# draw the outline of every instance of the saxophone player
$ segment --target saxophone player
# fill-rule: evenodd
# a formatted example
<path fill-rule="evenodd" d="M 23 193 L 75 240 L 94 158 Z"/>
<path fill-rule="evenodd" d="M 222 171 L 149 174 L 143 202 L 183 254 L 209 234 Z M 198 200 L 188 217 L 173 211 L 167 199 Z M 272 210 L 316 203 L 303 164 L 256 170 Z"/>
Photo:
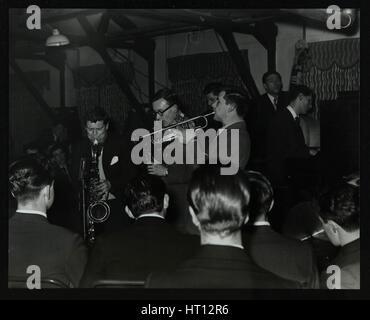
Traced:
<path fill-rule="evenodd" d="M 72 148 L 72 172 L 75 182 L 75 186 L 79 185 L 78 179 L 81 159 L 85 160 L 90 167 L 97 147 L 98 151 L 96 159 L 97 173 L 98 177 L 93 185 L 95 198 L 106 201 L 110 209 L 109 219 L 99 225 L 99 232 L 113 231 L 118 230 L 131 222 L 123 210 L 124 205 L 121 193 L 129 179 L 135 175 L 135 168 L 131 165 L 130 156 L 129 139 L 110 133 L 110 124 L 108 116 L 104 110 L 100 107 L 93 107 L 87 111 L 84 121 L 85 131 L 86 135 L 83 139 L 75 144 Z"/>

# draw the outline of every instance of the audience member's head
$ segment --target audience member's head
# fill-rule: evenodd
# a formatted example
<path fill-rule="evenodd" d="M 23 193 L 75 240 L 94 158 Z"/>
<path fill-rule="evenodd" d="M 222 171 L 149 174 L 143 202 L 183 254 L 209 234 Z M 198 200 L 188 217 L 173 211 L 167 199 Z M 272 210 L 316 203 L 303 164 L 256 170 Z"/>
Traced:
<path fill-rule="evenodd" d="M 46 163 L 43 163 L 33 156 L 29 156 L 21 159 L 11 164 L 9 168 L 9 189 L 14 198 L 17 200 L 18 208 L 31 208 L 38 210 L 45 211 L 50 208 L 54 200 L 54 196 L 53 177 L 51 172 Z"/>
<path fill-rule="evenodd" d="M 223 86 L 221 83 L 217 82 L 211 82 L 213 83 L 209 83 L 204 87 L 203 92 L 203 93 L 206 97 L 207 101 L 207 104 L 210 108 L 216 101 L 217 103 L 218 96 Z"/>
<path fill-rule="evenodd" d="M 289 92 L 290 102 L 290 106 L 294 109 L 297 114 L 297 115 L 306 114 L 312 107 L 312 103 L 313 93 L 311 89 L 306 86 L 302 85 L 297 85 L 292 87 L 291 91 Z"/>
<path fill-rule="evenodd" d="M 202 166 L 195 170 L 189 185 L 188 194 L 190 206 L 189 209 L 192 216 L 193 222 L 199 229 L 202 236 L 207 236 L 223 238 L 231 236 L 239 231 L 248 218 L 248 206 L 250 198 L 249 186 L 247 178 L 243 172 L 239 170 L 237 174 L 233 175 L 221 175 L 219 166 L 214 165 Z"/>
<path fill-rule="evenodd" d="M 249 223 L 253 224 L 254 222 L 261 221 L 267 221 L 268 214 L 272 208 L 274 203 L 274 195 L 272 186 L 269 180 L 263 175 L 259 172 L 253 171 L 248 171 L 246 174 L 248 178 L 250 185 L 250 189 L 251 197 L 249 207 Z"/>
<path fill-rule="evenodd" d="M 173 90 L 167 88 L 163 88 L 156 92 L 152 101 L 152 105 L 153 111 L 155 115 L 155 120 L 162 121 L 162 125 L 165 127 L 176 123 L 180 116 L 184 116 L 183 114 L 178 96 Z"/>
<path fill-rule="evenodd" d="M 39 144 L 37 142 L 33 141 L 32 142 L 25 144 L 23 150 L 25 155 L 31 155 L 40 154 L 41 152 L 41 148 Z"/>
<path fill-rule="evenodd" d="M 93 143 L 96 139 L 99 144 L 103 144 L 107 138 L 108 134 L 109 124 L 109 119 L 107 114 L 103 108 L 97 107 L 93 107 L 86 112 L 85 119 L 85 127 L 87 134 L 88 139 Z"/>
<path fill-rule="evenodd" d="M 168 207 L 169 201 L 169 197 L 167 193 L 165 184 L 162 179 L 156 176 L 147 174 L 143 174 L 132 179 L 126 187 L 125 192 L 126 205 L 125 210 L 126 212 L 131 218 L 136 219 L 142 215 L 147 214 L 158 214 L 164 217 Z"/>
<path fill-rule="evenodd" d="M 336 246 L 342 246 L 359 238 L 360 220 L 359 197 L 359 188 L 350 185 L 346 183 L 343 183 L 333 188 L 329 191 L 321 196 L 319 200 L 320 212 L 319 214 L 325 231 L 330 241 Z"/>
<path fill-rule="evenodd" d="M 59 143 L 54 143 L 56 144 L 51 145 L 48 150 L 51 160 L 53 163 L 62 168 L 67 166 L 67 157 L 68 153 L 64 145 L 63 145 Z"/>
<path fill-rule="evenodd" d="M 214 118 L 217 121 L 221 122 L 225 125 L 243 118 L 247 114 L 248 110 L 248 101 L 245 95 L 241 94 L 239 90 L 232 88 L 227 87 L 223 87 L 220 92 L 218 96 L 217 102 L 212 105 L 212 107 L 215 113 Z"/>
<path fill-rule="evenodd" d="M 282 80 L 281 76 L 278 72 L 274 71 L 269 71 L 265 73 L 264 72 L 262 79 L 263 85 L 267 93 L 277 97 L 281 91 L 282 89 Z"/>

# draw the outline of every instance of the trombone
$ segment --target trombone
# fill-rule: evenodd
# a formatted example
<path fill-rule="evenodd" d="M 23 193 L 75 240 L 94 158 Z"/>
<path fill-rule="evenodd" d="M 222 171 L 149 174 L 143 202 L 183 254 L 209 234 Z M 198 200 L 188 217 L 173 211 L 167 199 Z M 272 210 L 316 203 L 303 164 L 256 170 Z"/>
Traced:
<path fill-rule="evenodd" d="M 208 123 L 208 121 L 207 117 L 208 117 L 215 114 L 215 112 L 212 112 L 207 114 L 199 116 L 194 117 L 178 123 L 168 126 L 158 130 L 156 130 L 148 134 L 142 136 L 142 138 L 151 137 L 158 133 L 163 132 L 170 129 L 183 126 L 188 123 L 190 123 L 203 118 L 206 124 L 202 125 L 194 126 L 192 129 L 196 130 L 201 129 L 207 127 Z M 172 140 L 176 137 L 175 133 L 168 133 L 170 134 L 165 134 L 160 140 L 156 140 L 152 139 L 153 144 L 154 143 L 160 143 L 167 142 Z"/>

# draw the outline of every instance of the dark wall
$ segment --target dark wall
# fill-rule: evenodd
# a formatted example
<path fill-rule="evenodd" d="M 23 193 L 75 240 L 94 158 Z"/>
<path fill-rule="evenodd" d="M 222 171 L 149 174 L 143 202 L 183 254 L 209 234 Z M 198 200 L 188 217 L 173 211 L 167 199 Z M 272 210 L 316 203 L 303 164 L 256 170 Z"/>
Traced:
<path fill-rule="evenodd" d="M 350 92 L 340 93 L 337 100 L 328 102 L 323 102 L 320 109 L 321 119 L 321 148 L 323 168 L 323 173 L 330 179 L 337 179 L 344 175 L 352 173 L 359 170 L 359 116 L 359 92 Z"/>

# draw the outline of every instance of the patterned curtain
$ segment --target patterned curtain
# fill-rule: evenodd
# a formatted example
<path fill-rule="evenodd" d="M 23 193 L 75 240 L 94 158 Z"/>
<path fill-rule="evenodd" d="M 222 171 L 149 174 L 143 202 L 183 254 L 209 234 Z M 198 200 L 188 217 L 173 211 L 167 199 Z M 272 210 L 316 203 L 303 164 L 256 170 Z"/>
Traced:
<path fill-rule="evenodd" d="M 9 159 L 11 161 L 20 156 L 23 152 L 24 145 L 37 139 L 43 131 L 51 126 L 51 121 L 47 115 L 43 112 L 38 103 L 19 78 L 14 74 L 9 74 Z M 49 71 L 36 71 L 34 72 L 26 72 L 26 76 L 30 79 L 38 92 L 42 93 L 45 88 L 49 90 L 50 82 L 50 76 Z"/>
<path fill-rule="evenodd" d="M 207 109 L 206 100 L 202 93 L 203 89 L 207 83 L 214 82 L 219 82 L 236 87 L 245 92 L 243 81 L 240 78 L 230 57 L 226 51 L 221 53 L 207 53 L 175 57 L 167 60 L 169 78 L 173 85 L 173 88 L 178 95 L 186 113 L 190 116 L 198 115 Z M 247 65 L 249 65 L 247 50 L 241 50 L 241 53 Z"/>
<path fill-rule="evenodd" d="M 303 74 L 303 83 L 313 89 L 316 95 L 316 105 L 320 106 L 320 102 L 326 100 L 336 100 L 339 91 L 356 91 L 360 89 L 360 38 L 355 39 L 345 39 L 329 41 L 308 43 L 310 58 L 309 66 Z"/>
<path fill-rule="evenodd" d="M 123 132 L 131 106 L 130 102 L 117 84 L 116 80 L 109 70 L 109 68 L 105 65 L 99 64 L 101 65 L 95 65 L 80 67 L 74 73 L 75 85 L 77 89 L 77 98 L 79 119 L 83 120 L 88 109 L 96 106 L 100 106 L 106 111 L 110 118 L 110 124 L 112 130 L 121 134 Z M 134 78 L 134 71 L 131 65 L 127 63 L 116 63 L 116 65 L 119 70 L 125 77 L 130 84 Z M 82 127 L 83 128 L 85 124 L 81 123 Z"/>

